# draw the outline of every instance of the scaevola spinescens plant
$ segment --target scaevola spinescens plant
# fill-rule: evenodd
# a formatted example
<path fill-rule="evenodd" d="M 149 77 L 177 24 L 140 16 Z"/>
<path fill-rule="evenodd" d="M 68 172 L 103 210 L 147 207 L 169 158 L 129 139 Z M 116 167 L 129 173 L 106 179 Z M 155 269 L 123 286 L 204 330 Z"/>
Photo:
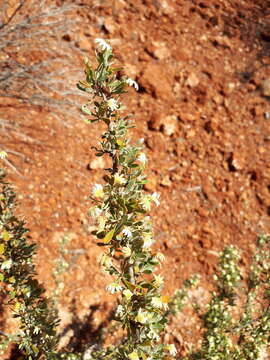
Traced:
<path fill-rule="evenodd" d="M 124 108 L 121 102 L 120 97 L 129 85 L 138 90 L 138 86 L 135 81 L 127 77 L 118 77 L 120 69 L 113 66 L 113 54 L 112 47 L 102 39 L 96 39 L 98 49 L 96 54 L 98 66 L 94 69 L 86 59 L 85 64 L 86 81 L 79 81 L 78 88 L 88 93 L 91 97 L 89 103 L 83 106 L 82 110 L 90 116 L 89 122 L 103 122 L 108 126 L 102 137 L 100 147 L 96 149 L 96 156 L 109 156 L 111 160 L 111 166 L 107 171 L 105 178 L 105 184 L 94 184 L 92 192 L 92 197 L 94 204 L 89 213 L 96 219 L 97 227 L 95 234 L 100 244 L 106 249 L 101 261 L 103 267 L 113 278 L 113 282 L 106 287 L 110 293 L 118 293 L 121 297 L 115 315 L 127 333 L 127 339 L 124 346 L 117 349 L 114 353 L 114 359 L 128 359 L 132 360 L 161 359 L 167 356 L 174 356 L 176 352 L 175 346 L 171 344 L 164 345 L 160 343 L 160 334 L 166 322 L 164 311 L 168 306 L 168 297 L 161 294 L 164 279 L 155 273 L 156 267 L 163 261 L 164 257 L 161 253 L 154 254 L 151 250 L 151 246 L 154 242 L 152 226 L 150 218 L 147 214 L 151 208 L 152 204 L 159 205 L 159 197 L 157 193 L 149 194 L 144 192 L 143 187 L 146 182 L 144 171 L 148 159 L 142 149 L 142 140 L 135 145 L 131 145 L 128 136 L 128 129 L 133 126 L 128 116 L 123 115 Z"/>

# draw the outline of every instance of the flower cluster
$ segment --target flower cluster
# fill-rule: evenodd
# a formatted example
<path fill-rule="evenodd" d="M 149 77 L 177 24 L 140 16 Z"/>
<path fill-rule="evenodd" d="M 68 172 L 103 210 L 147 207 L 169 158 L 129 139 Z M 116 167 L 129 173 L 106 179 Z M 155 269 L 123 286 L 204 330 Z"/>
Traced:
<path fill-rule="evenodd" d="M 108 248 L 101 260 L 101 264 L 105 270 L 115 278 L 106 288 L 112 294 L 116 293 L 120 294 L 120 303 L 117 308 L 115 316 L 122 324 L 127 333 L 127 341 L 124 349 L 119 357 L 133 360 L 146 359 L 160 359 L 167 354 L 173 356 L 177 353 L 174 345 L 165 345 L 159 344 L 160 334 L 166 322 L 164 314 L 168 308 L 169 298 L 161 293 L 164 281 L 162 276 L 154 274 L 155 269 L 165 259 L 161 253 L 153 254 L 150 248 L 154 242 L 151 220 L 147 213 L 153 205 L 159 206 L 159 193 L 148 194 L 144 192 L 143 187 L 147 180 L 143 174 L 147 161 L 147 157 L 142 147 L 142 141 L 138 141 L 135 145 L 131 145 L 128 136 L 128 129 L 133 126 L 128 116 L 122 115 L 123 107 L 119 96 L 125 92 L 126 86 L 132 86 L 138 91 L 138 85 L 134 80 L 125 77 L 119 78 L 117 68 L 112 67 L 113 54 L 111 46 L 101 39 L 96 40 L 99 47 L 97 54 L 98 66 L 94 69 L 86 60 L 86 81 L 80 81 L 78 87 L 82 90 L 92 94 L 90 101 L 81 108 L 90 117 L 87 122 L 102 121 L 107 125 L 107 129 L 102 136 L 100 147 L 96 149 L 96 156 L 108 155 L 111 159 L 112 165 L 105 177 L 105 184 L 95 184 L 92 189 L 92 197 L 94 204 L 89 213 L 94 217 L 97 227 L 95 234 L 100 244 Z"/>

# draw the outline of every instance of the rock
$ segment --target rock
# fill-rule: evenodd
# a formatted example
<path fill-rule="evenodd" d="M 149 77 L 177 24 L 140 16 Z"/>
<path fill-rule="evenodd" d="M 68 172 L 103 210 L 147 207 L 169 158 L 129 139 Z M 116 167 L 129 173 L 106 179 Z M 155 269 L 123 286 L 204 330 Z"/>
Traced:
<path fill-rule="evenodd" d="M 85 50 L 89 51 L 89 48 L 91 48 L 90 38 L 86 36 L 85 35 L 82 31 L 79 35 L 78 33 L 78 35 L 76 43 L 77 47 L 83 50 Z"/>
<path fill-rule="evenodd" d="M 262 95 L 264 96 L 268 96 L 266 97 L 270 96 L 270 78 L 266 79 L 261 83 L 261 87 Z"/>
<path fill-rule="evenodd" d="M 153 53 L 154 57 L 160 60 L 162 60 L 168 58 L 170 55 L 170 53 L 166 45 L 167 44 L 163 42 L 159 42 L 155 41 L 157 42 L 153 42 L 153 48 L 154 46 Z"/>
<path fill-rule="evenodd" d="M 111 18 L 106 18 L 104 22 L 104 26 L 105 28 L 108 32 L 109 33 L 111 34 L 115 32 L 116 26 L 115 28 L 115 24 Z"/>
<path fill-rule="evenodd" d="M 186 85 L 192 88 L 197 86 L 198 85 L 200 81 L 198 77 L 195 73 L 191 73 L 188 77 L 186 81 Z"/>
<path fill-rule="evenodd" d="M 159 131 L 161 127 L 162 123 L 162 118 L 163 118 L 162 114 L 158 113 L 153 113 L 149 121 L 148 122 L 148 128 L 151 130 Z"/>
<path fill-rule="evenodd" d="M 171 187 L 172 183 L 170 179 L 169 175 L 166 175 L 161 181 L 160 185 L 164 186 L 165 187 Z"/>
<path fill-rule="evenodd" d="M 226 36 L 217 35 L 219 36 L 215 36 L 214 40 L 214 44 L 215 43 L 226 48 L 231 48 L 232 46 L 231 40 Z"/>
<path fill-rule="evenodd" d="M 218 105 L 219 105 L 223 104 L 224 100 L 222 95 L 218 94 L 217 93 L 214 97 L 213 95 L 213 101 Z"/>
<path fill-rule="evenodd" d="M 178 121 L 178 120 L 177 116 L 173 115 L 169 115 L 171 116 L 167 116 L 162 122 L 162 131 L 165 135 L 170 136 L 174 134 L 177 129 Z"/>
<path fill-rule="evenodd" d="M 100 169 L 104 169 L 105 167 L 105 163 L 102 157 L 98 157 L 94 159 L 89 163 L 89 168 L 92 170 Z"/>
<path fill-rule="evenodd" d="M 241 170 L 244 169 L 246 161 L 244 157 L 239 153 L 232 153 L 228 161 L 229 167 L 231 171 Z"/>
<path fill-rule="evenodd" d="M 204 128 L 206 131 L 206 132 L 210 133 L 214 133 L 218 128 L 218 122 L 214 119 L 210 119 L 212 120 L 207 121 L 204 126 Z"/>
<path fill-rule="evenodd" d="M 173 97 L 172 86 L 172 79 L 161 65 L 154 63 L 149 63 L 144 70 L 142 75 L 139 80 L 139 85 L 145 89 L 147 93 L 151 94 L 153 97 L 168 101 L 172 101 Z"/>
<path fill-rule="evenodd" d="M 163 134 L 162 134 L 158 132 L 154 132 L 156 133 L 151 133 L 151 135 L 147 137 L 145 143 L 148 148 L 154 151 L 157 151 L 161 153 L 165 152 L 167 147 L 167 143 L 166 139 Z"/>
<path fill-rule="evenodd" d="M 171 0 L 157 0 L 156 2 L 156 6 L 160 9 L 162 13 L 168 15 L 174 12 L 173 1 Z"/>

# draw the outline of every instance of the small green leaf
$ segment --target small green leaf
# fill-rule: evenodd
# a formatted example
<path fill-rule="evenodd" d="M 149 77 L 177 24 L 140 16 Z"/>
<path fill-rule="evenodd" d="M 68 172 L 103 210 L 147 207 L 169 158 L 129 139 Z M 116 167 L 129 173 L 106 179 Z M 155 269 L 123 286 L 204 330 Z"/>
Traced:
<path fill-rule="evenodd" d="M 36 356 L 39 352 L 39 349 L 33 344 L 31 345 L 33 352 L 34 350 L 34 352 Z"/>
<path fill-rule="evenodd" d="M 4 230 L 1 235 L 4 241 L 8 241 L 10 239 L 10 235 L 7 230 Z"/>
<path fill-rule="evenodd" d="M 4 244 L 0 244 L 0 255 L 4 254 L 5 250 L 5 245 Z"/>
<path fill-rule="evenodd" d="M 113 228 L 113 229 L 109 231 L 103 239 L 103 242 L 107 244 L 108 243 L 110 242 L 114 235 L 115 231 L 116 228 Z"/>
<path fill-rule="evenodd" d="M 82 112 L 83 112 L 87 114 L 88 115 L 92 115 L 92 113 L 88 108 L 87 104 L 84 104 L 84 106 L 83 104 L 81 108 Z"/>

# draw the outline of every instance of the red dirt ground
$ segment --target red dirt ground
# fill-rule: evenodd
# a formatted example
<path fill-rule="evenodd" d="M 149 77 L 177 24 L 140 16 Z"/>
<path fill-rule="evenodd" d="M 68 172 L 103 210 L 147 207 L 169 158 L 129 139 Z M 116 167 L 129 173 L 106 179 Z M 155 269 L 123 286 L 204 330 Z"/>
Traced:
<path fill-rule="evenodd" d="M 73 2 L 77 7 L 72 15 L 77 21 L 76 27 L 70 29 L 60 42 L 73 41 L 82 53 L 94 59 L 94 39 L 98 37 L 110 39 L 116 53 L 117 61 L 125 68 L 128 75 L 136 79 L 142 89 L 137 93 L 131 89 L 125 101 L 137 125 L 132 138 L 144 138 L 149 161 L 147 190 L 161 193 L 161 206 L 152 211 L 157 246 L 167 257 L 161 273 L 166 279 L 165 291 L 171 295 L 191 273 L 200 273 L 206 288 L 210 286 L 219 251 L 227 244 L 236 244 L 242 252 L 241 266 L 248 264 L 257 234 L 270 232 L 270 57 L 270 13 L 266 1 L 216 0 L 120 0 L 96 1 L 84 0 Z M 40 279 L 48 289 L 53 289 L 51 271 L 57 254 L 58 240 L 63 233 L 71 233 L 72 264 L 65 278 L 60 314 L 64 325 L 70 324 L 75 317 L 79 321 L 90 319 L 85 329 L 88 333 L 95 334 L 113 306 L 116 297 L 109 297 L 104 289 L 110 278 L 99 270 L 98 258 L 102 252 L 91 235 L 91 225 L 87 213 L 90 203 L 88 196 L 93 184 L 102 180 L 105 164 L 101 163 L 97 169 L 93 169 L 94 152 L 90 147 L 97 144 L 102 129 L 98 124 L 86 125 L 79 117 L 69 116 L 64 124 L 54 117 L 54 111 L 2 97 L 0 101 L 0 117 L 9 120 L 14 119 L 20 126 L 20 131 L 32 139 L 22 138 L 11 129 L 2 132 L 1 145 L 4 149 L 15 150 L 24 156 L 9 153 L 9 159 L 22 176 L 9 170 L 9 178 L 16 188 L 19 201 L 18 213 L 26 218 L 30 239 L 39 245 L 36 261 Z M 168 338 L 183 353 L 197 329 L 191 321 L 179 315 L 170 325 Z M 81 67 L 76 79 L 84 79 L 82 57 L 76 54 L 69 65 Z M 41 54 L 29 52 L 24 57 L 34 62 Z M 66 1 L 56 1 L 60 8 Z M 192 326 L 188 332 L 182 329 L 188 325 Z M 76 90 L 75 81 L 71 90 Z M 30 10 L 22 7 L 21 12 Z M 84 103 L 80 97 L 78 104 Z"/>

